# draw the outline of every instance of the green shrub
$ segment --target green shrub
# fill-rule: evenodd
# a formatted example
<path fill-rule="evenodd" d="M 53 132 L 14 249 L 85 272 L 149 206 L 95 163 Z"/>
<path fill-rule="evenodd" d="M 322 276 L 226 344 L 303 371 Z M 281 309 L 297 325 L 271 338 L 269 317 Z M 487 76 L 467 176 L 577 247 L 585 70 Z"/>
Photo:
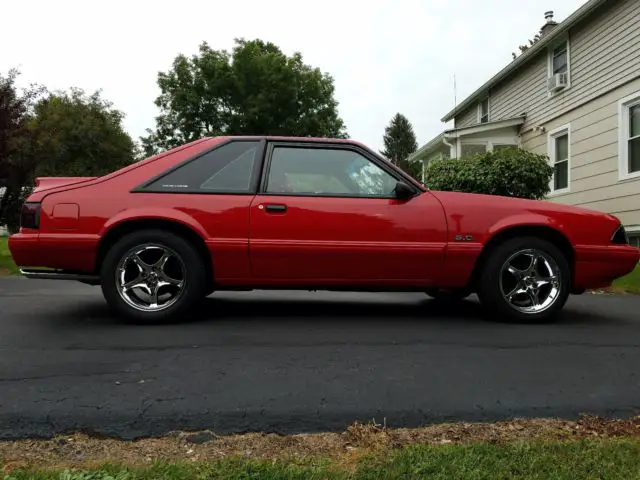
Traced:
<path fill-rule="evenodd" d="M 425 182 L 428 187 L 434 190 L 453 191 L 476 193 L 533 199 L 543 199 L 549 192 L 553 169 L 549 164 L 547 156 L 535 154 L 525 150 L 514 147 L 456 159 L 446 159 L 436 160 L 430 163 L 425 173 Z"/>

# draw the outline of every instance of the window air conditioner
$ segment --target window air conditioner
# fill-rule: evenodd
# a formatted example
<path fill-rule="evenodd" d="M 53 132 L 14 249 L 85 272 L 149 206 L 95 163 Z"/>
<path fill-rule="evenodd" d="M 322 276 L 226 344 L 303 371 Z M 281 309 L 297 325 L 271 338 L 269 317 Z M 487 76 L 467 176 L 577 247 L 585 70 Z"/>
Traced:
<path fill-rule="evenodd" d="M 568 84 L 568 73 L 557 73 L 548 78 L 547 86 L 549 91 L 556 91 L 564 89 Z"/>

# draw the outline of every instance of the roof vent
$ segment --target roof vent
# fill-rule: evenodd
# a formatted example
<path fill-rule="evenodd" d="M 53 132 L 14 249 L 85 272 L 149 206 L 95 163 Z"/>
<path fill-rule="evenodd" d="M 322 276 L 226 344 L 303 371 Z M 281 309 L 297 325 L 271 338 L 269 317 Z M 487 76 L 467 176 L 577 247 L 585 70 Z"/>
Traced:
<path fill-rule="evenodd" d="M 540 30 L 540 35 L 541 37 L 549 33 L 554 28 L 559 24 L 553 20 L 554 12 L 552 11 L 546 11 L 544 15 L 545 17 L 546 22 L 542 27 Z"/>

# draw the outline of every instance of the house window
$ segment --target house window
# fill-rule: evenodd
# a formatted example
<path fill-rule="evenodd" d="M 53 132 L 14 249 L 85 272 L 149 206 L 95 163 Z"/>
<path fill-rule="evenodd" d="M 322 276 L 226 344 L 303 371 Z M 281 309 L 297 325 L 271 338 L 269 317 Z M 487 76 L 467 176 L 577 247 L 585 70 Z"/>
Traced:
<path fill-rule="evenodd" d="M 479 123 L 488 123 L 489 121 L 489 101 L 488 97 L 479 103 L 478 108 L 478 119 Z"/>
<path fill-rule="evenodd" d="M 548 51 L 548 75 L 547 86 L 550 95 L 566 90 L 570 85 L 570 45 L 567 38 L 562 43 L 556 44 Z"/>
<path fill-rule="evenodd" d="M 640 233 L 636 233 L 638 234 L 630 234 L 628 238 L 629 238 L 629 244 L 637 248 L 640 248 Z"/>
<path fill-rule="evenodd" d="M 620 179 L 640 176 L 640 91 L 634 95 L 622 100 L 619 105 L 619 123 L 620 127 L 619 132 L 620 136 L 619 143 Z"/>
<path fill-rule="evenodd" d="M 567 42 L 565 42 L 560 45 L 554 48 L 552 52 L 551 65 L 552 72 L 551 70 L 552 75 L 559 73 L 567 73 L 568 69 L 568 53 Z"/>
<path fill-rule="evenodd" d="M 517 145 L 513 144 L 493 144 L 493 151 L 509 150 L 517 148 Z"/>
<path fill-rule="evenodd" d="M 461 143 L 461 157 L 471 156 L 472 155 L 485 153 L 487 150 L 487 143 Z"/>
<path fill-rule="evenodd" d="M 567 125 L 554 130 L 549 133 L 548 144 L 549 156 L 551 164 L 553 168 L 553 174 L 551 182 L 551 189 L 552 193 L 561 193 L 569 191 L 570 175 L 570 127 Z"/>

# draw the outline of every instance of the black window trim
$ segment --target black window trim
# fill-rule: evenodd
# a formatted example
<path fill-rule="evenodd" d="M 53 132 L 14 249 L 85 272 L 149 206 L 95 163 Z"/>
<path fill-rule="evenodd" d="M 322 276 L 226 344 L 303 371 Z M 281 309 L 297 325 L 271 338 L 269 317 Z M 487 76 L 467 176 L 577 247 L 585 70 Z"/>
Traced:
<path fill-rule="evenodd" d="M 267 180 L 270 169 L 273 152 L 276 147 L 303 148 L 330 149 L 353 151 L 362 155 L 395 179 L 396 181 L 405 183 L 414 190 L 413 194 L 408 200 L 414 197 L 420 193 L 421 189 L 417 187 L 416 182 L 413 178 L 400 169 L 390 165 L 385 161 L 375 155 L 370 151 L 355 144 L 343 142 L 308 142 L 297 140 L 288 141 L 286 140 L 273 140 L 268 142 L 263 163 L 261 178 L 257 196 L 305 197 L 326 198 L 382 199 L 397 199 L 394 195 L 377 196 L 373 195 L 338 194 L 327 194 L 284 192 L 266 192 Z"/>
<path fill-rule="evenodd" d="M 263 137 L 243 137 L 241 138 L 230 138 L 202 151 L 197 154 L 182 161 L 130 190 L 131 193 L 149 193 L 172 194 L 226 195 L 255 195 L 260 184 L 265 156 L 267 140 Z M 257 143 L 257 147 L 256 158 L 254 162 L 251 182 L 249 190 L 241 191 L 216 191 L 204 190 L 197 188 L 182 189 L 160 188 L 149 188 L 153 183 L 185 166 L 190 163 L 218 149 L 231 143 L 238 143 L 245 142 Z"/>

